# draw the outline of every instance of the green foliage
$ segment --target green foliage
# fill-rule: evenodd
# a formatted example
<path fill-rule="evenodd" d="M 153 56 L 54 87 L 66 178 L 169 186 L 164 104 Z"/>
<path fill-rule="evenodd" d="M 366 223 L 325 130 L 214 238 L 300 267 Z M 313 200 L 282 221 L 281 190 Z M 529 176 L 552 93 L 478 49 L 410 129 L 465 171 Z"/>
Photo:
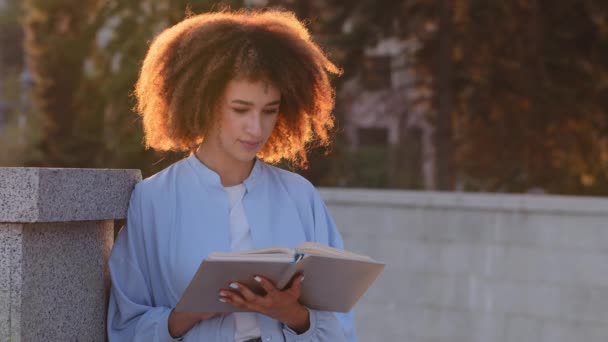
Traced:
<path fill-rule="evenodd" d="M 35 81 L 32 97 L 42 117 L 42 135 L 39 146 L 43 158 L 33 162 L 38 165 L 66 167 L 80 167 L 93 165 L 96 157 L 102 148 L 100 132 L 103 127 L 97 124 L 98 117 L 89 117 L 84 109 L 88 105 L 86 97 L 93 94 L 83 94 L 83 74 L 85 70 L 85 63 L 101 21 L 93 13 L 102 15 L 100 1 L 90 0 L 76 2 L 68 0 L 29 0 L 24 3 L 25 16 L 24 23 L 29 65 Z M 89 120 L 93 120 L 93 124 L 89 124 Z"/>
<path fill-rule="evenodd" d="M 357 181 L 356 183 L 358 187 L 381 188 L 385 188 L 389 185 L 389 181 L 387 169 L 388 151 L 385 146 L 376 146 L 372 145 L 362 147 L 357 150 L 352 157 L 353 159 L 352 168 L 353 176 Z"/>
<path fill-rule="evenodd" d="M 41 138 L 39 126 L 37 127 L 38 120 L 34 117 L 33 123 L 26 126 L 24 120 L 14 113 L 11 114 L 5 125 L 0 130 L 0 146 L 3 146 L 0 150 L 0 166 L 28 166 L 31 160 L 40 158 L 40 152 L 36 149 L 35 144 Z"/>
<path fill-rule="evenodd" d="M 454 172 L 461 187 L 471 190 L 520 192 L 539 187 L 553 193 L 606 195 L 608 190 L 608 3 L 602 0 L 576 1 L 502 1 L 453 0 L 451 59 L 453 78 L 448 84 L 453 104 L 448 114 L 454 134 L 451 144 Z M 188 7 L 197 13 L 224 6 L 241 7 L 243 1 L 120 1 L 26 0 L 24 26 L 27 30 L 27 52 L 37 83 L 34 96 L 40 113 L 39 120 L 28 114 L 27 134 L 37 132 L 28 125 L 37 123 L 39 127 L 40 157 L 31 149 L 30 159 L 41 165 L 92 167 L 141 168 L 146 177 L 180 158 L 181 154 L 144 151 L 140 118 L 131 110 L 134 104 L 131 94 L 148 43 L 162 29 L 182 19 Z M 418 57 L 417 71 L 437 77 L 440 34 L 438 22 L 441 0 L 288 1 L 274 0 L 269 3 L 297 11 L 332 58 L 346 70 L 344 76 L 335 80 L 337 87 L 360 71 L 364 48 L 384 37 L 416 38 L 424 46 Z M 302 172 L 317 184 L 330 185 L 419 187 L 420 156 L 411 157 L 412 150 L 400 148 L 389 152 L 376 147 L 351 155 L 340 131 L 330 156 L 314 150 L 310 169 Z M 19 136 L 17 114 L 12 112 L 9 126 L 1 136 L 3 146 Z M 399 168 L 391 169 L 387 161 L 399 159 L 416 161 L 395 163 Z M 16 61 L 20 59 L 3 50 L 2 59 Z M 19 16 L 0 16 L 0 26 Z M 16 36 L 15 31 L 2 30 L 0 37 Z M 349 114 L 336 111 L 340 122 Z M 434 107 L 429 115 L 436 115 L 439 111 Z M 352 28 L 346 33 L 342 32 L 345 26 Z M 435 116 L 433 122 L 446 119 Z M 19 155 L 17 148 L 9 155 Z"/>
<path fill-rule="evenodd" d="M 133 112 L 134 99 L 131 95 L 138 76 L 139 68 L 147 50 L 148 45 L 155 35 L 163 29 L 183 19 L 188 11 L 198 13 L 225 6 L 239 7 L 240 1 L 198 1 L 194 3 L 183 0 L 169 2 L 133 1 L 125 1 L 113 2 L 106 7 L 105 19 L 98 33 L 107 36 L 105 41 L 98 40 L 90 55 L 91 67 L 94 71 L 86 78 L 87 94 L 96 94 L 93 98 L 87 95 L 87 102 L 95 104 L 85 109 L 90 112 L 89 117 L 98 117 L 102 120 L 97 125 L 105 128 L 103 132 L 104 152 L 97 164 L 104 167 L 142 169 L 144 177 L 157 172 L 182 157 L 182 153 L 162 153 L 143 149 L 143 133 L 140 117 Z"/>
<path fill-rule="evenodd" d="M 570 194 L 607 194 L 608 164 L 608 68 L 608 3 L 602 0 L 580 1 L 523 1 L 511 2 L 472 0 L 444 1 L 417 0 L 407 1 L 380 1 L 364 0 L 355 2 L 327 1 L 325 13 L 331 13 L 326 32 L 330 37 L 340 36 L 338 28 L 348 21 L 352 29 L 346 37 L 326 39 L 341 42 L 339 56 L 345 56 L 346 78 L 357 73 L 361 67 L 362 46 L 372 46 L 377 38 L 392 36 L 408 39 L 415 38 L 424 44 L 418 58 L 417 71 L 432 74 L 436 84 L 434 107 L 430 112 L 437 128 L 446 119 L 454 137 L 447 137 L 453 153 L 437 156 L 442 159 L 449 159 L 460 186 L 470 190 L 520 192 L 533 188 L 541 188 L 548 192 Z M 451 54 L 452 76 L 447 85 L 451 99 L 449 117 L 438 117 L 441 92 L 436 83 L 443 78 L 439 62 L 441 33 L 439 22 L 441 9 L 448 2 L 452 7 Z M 404 168 L 419 168 L 421 165 L 403 165 Z"/>
<path fill-rule="evenodd" d="M 608 15 L 608 4 L 603 1 L 572 2 L 568 1 L 548 2 L 539 1 L 507 2 L 461 1 L 455 12 L 455 26 L 454 59 L 456 78 L 452 87 L 458 91 L 454 111 L 458 148 L 455 162 L 461 172 L 474 179 L 473 188 L 489 191 L 525 191 L 530 188 L 539 187 L 553 193 L 588 194 L 597 193 L 608 173 L 608 165 L 606 139 L 608 135 L 608 110 L 606 98 L 608 43 L 607 24 L 604 18 Z M 608 187 L 600 191 L 608 194 Z"/>
<path fill-rule="evenodd" d="M 10 0 L 6 2 L 5 7 L 0 13 L 0 69 L 7 70 L 21 70 L 23 59 L 23 51 L 22 46 L 23 36 L 23 32 L 18 19 L 22 16 L 19 0 Z"/>
<path fill-rule="evenodd" d="M 40 124 L 41 120 L 35 112 L 29 114 L 29 118 L 19 111 L 17 106 L 13 105 L 6 115 L 5 121 L 0 127 L 0 166 L 20 166 L 29 165 L 31 158 L 40 158 L 40 153 L 36 149 L 36 143 L 41 139 Z M 4 91 L 0 96 L 3 100 L 13 104 L 17 104 L 19 100 L 19 87 L 20 87 L 18 74 L 14 69 L 4 75 Z"/>

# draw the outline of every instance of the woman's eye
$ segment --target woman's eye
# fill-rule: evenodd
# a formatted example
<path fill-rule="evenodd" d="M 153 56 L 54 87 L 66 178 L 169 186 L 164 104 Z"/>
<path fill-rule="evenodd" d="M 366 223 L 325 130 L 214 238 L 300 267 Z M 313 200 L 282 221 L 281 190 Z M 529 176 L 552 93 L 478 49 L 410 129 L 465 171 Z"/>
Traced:
<path fill-rule="evenodd" d="M 270 115 L 272 115 L 278 113 L 278 109 L 272 109 L 270 110 L 265 110 L 264 113 Z"/>
<path fill-rule="evenodd" d="M 244 113 L 248 111 L 248 109 L 244 108 L 233 108 L 233 110 L 237 113 Z"/>

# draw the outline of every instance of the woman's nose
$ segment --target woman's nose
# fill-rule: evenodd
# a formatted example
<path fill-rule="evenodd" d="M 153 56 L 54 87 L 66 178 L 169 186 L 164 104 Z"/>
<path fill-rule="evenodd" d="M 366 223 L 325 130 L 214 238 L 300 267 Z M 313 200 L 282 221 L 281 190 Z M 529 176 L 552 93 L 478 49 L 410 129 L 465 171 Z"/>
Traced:
<path fill-rule="evenodd" d="M 247 129 L 248 133 L 256 137 L 260 137 L 262 133 L 262 117 L 260 113 L 253 113 L 250 117 L 247 124 Z"/>

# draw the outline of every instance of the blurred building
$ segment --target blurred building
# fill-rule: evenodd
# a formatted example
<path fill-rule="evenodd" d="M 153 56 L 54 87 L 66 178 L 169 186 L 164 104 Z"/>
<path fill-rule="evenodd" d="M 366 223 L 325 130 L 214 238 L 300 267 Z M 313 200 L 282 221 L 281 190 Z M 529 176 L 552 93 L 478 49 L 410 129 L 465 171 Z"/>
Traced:
<path fill-rule="evenodd" d="M 376 46 L 365 49 L 364 60 L 361 70 L 356 76 L 346 81 L 338 94 L 340 109 L 345 115 L 345 130 L 352 152 L 362 154 L 360 158 L 370 158 L 376 161 L 369 167 L 384 168 L 384 176 L 389 182 L 383 186 L 432 189 L 434 162 L 433 126 L 429 121 L 430 104 L 432 93 L 430 76 L 423 74 L 415 66 L 415 53 L 419 48 L 419 43 L 414 40 L 401 40 L 393 37 L 380 40 Z M 385 160 L 384 165 L 377 165 L 377 161 Z"/>

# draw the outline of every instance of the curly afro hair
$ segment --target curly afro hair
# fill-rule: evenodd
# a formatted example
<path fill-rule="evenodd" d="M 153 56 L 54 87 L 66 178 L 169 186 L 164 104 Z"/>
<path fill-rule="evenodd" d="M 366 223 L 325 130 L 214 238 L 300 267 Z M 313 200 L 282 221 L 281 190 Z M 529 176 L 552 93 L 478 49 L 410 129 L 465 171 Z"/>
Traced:
<path fill-rule="evenodd" d="M 290 12 L 272 10 L 268 11 L 226 11 L 193 15 L 160 33 L 153 41 L 145 57 L 134 92 L 137 102 L 135 110 L 143 117 L 146 147 L 164 151 L 194 151 L 202 142 L 208 129 L 215 118 L 216 109 L 228 82 L 233 79 L 263 80 L 271 83 L 281 91 L 281 99 L 277 123 L 270 137 L 258 154 L 258 158 L 271 163 L 285 160 L 304 168 L 307 164 L 307 148 L 330 145 L 329 133 L 334 125 L 333 109 L 335 94 L 329 80 L 329 75 L 342 73 L 312 40 L 305 26 Z"/>

